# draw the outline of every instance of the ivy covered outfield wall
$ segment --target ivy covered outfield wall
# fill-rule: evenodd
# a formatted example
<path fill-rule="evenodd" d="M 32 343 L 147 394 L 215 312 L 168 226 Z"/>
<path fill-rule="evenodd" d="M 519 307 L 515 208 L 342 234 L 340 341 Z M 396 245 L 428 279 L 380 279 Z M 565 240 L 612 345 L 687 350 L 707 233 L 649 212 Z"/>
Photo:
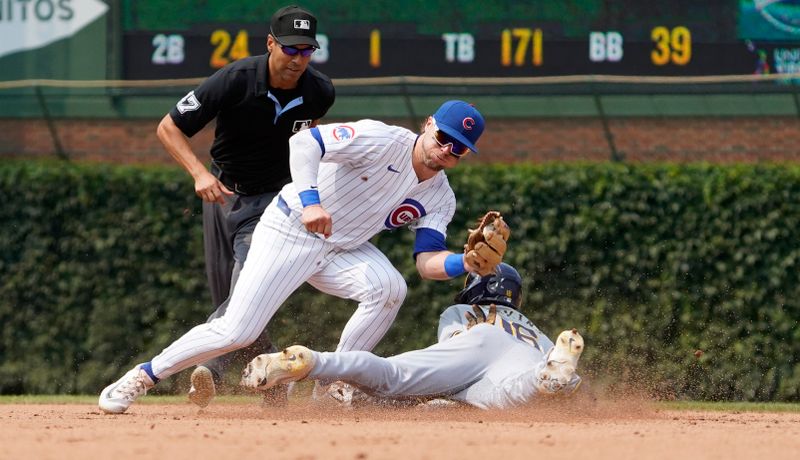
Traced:
<path fill-rule="evenodd" d="M 588 345 L 580 366 L 591 379 L 615 382 L 639 382 L 681 398 L 800 401 L 800 167 L 783 165 L 733 166 L 691 165 L 555 165 L 463 166 L 448 174 L 460 204 L 447 238 L 452 249 L 459 248 L 472 221 L 489 208 L 503 211 L 513 230 L 507 260 L 518 267 L 526 280 L 524 310 L 551 337 L 566 327 L 579 327 Z M 59 162 L 15 162 L 0 162 L 0 393 L 95 393 L 135 363 L 145 360 L 211 313 L 203 266 L 200 206 L 186 174 L 176 168 L 130 167 Z M 413 233 L 403 230 L 380 234 L 374 241 L 406 276 L 410 292 L 394 326 L 375 351 L 384 356 L 424 346 L 434 342 L 437 319 L 464 281 L 439 282 L 418 280 L 411 255 Z M 300 343 L 331 350 L 355 305 L 304 288 L 286 303 L 268 328 L 279 346 Z M 185 391 L 186 372 L 159 385 L 160 391 Z"/>

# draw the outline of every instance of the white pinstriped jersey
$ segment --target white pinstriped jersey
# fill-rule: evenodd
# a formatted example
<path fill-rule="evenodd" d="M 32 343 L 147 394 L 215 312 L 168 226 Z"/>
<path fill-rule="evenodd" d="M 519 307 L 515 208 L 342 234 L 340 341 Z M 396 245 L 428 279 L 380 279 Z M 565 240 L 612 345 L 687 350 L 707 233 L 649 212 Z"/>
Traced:
<path fill-rule="evenodd" d="M 333 233 L 327 241 L 342 249 L 352 249 L 361 245 L 382 230 L 396 228 L 407 225 L 413 230 L 424 227 L 435 230 L 446 237 L 446 229 L 455 212 L 456 205 L 455 196 L 443 171 L 439 171 L 434 177 L 420 183 L 412 165 L 412 153 L 417 136 L 412 131 L 373 120 L 361 120 L 353 123 L 321 125 L 317 127 L 324 149 L 319 169 L 317 182 L 321 203 L 332 217 Z M 291 183 L 282 188 L 281 195 L 294 212 L 302 213 L 302 206 L 295 185 Z M 312 136 L 310 130 L 297 133 L 297 136 Z"/>

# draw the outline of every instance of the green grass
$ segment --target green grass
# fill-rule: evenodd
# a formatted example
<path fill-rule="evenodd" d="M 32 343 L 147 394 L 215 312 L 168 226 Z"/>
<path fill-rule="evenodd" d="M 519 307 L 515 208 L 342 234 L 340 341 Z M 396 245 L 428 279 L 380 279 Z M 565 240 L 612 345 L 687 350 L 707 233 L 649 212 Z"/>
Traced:
<path fill-rule="evenodd" d="M 682 401 L 678 402 L 662 402 L 657 404 L 664 409 L 686 411 L 690 410 L 695 411 L 712 411 L 735 412 L 800 412 L 800 403 L 783 403 L 761 402 L 713 402 L 691 401 Z"/>
<path fill-rule="evenodd" d="M 770 403 L 682 401 L 678 402 L 658 402 L 656 406 L 666 410 L 689 411 L 753 412 L 795 412 L 800 413 L 800 403 Z M 78 404 L 97 405 L 97 395 L 0 395 L 0 404 Z M 189 404 L 185 395 L 168 396 L 158 395 L 150 395 L 140 400 L 136 404 Z M 258 404 L 260 400 L 259 396 L 235 395 L 223 395 L 215 398 L 215 403 L 239 404 Z"/>

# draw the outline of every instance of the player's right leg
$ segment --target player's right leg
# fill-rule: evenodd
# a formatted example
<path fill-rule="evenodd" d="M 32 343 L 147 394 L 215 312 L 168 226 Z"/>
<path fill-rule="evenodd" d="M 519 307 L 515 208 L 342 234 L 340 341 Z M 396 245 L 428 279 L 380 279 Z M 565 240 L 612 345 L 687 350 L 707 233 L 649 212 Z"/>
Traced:
<path fill-rule="evenodd" d="M 359 247 L 339 254 L 307 281 L 320 291 L 345 299 L 352 299 L 360 303 L 343 330 L 336 351 L 372 350 L 384 336 L 392 324 L 406 296 L 407 286 L 403 277 L 380 250 L 371 243 L 364 243 Z"/>
<path fill-rule="evenodd" d="M 383 337 L 393 322 L 406 295 L 407 287 L 403 277 L 380 250 L 370 243 L 365 243 L 357 248 L 341 253 L 324 266 L 322 270 L 309 279 L 309 283 L 322 292 L 346 299 L 355 300 L 360 303 L 343 329 L 336 351 L 372 350 Z M 338 401 L 347 400 L 353 395 L 354 389 L 346 383 L 326 380 L 317 380 L 311 398 L 321 402 L 328 401 L 332 398 Z"/>

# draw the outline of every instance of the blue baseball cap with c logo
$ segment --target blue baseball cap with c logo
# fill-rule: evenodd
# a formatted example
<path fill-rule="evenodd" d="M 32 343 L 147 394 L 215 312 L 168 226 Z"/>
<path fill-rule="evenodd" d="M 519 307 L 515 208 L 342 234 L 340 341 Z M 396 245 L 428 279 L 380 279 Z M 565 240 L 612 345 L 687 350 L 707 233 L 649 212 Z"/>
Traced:
<path fill-rule="evenodd" d="M 463 101 L 457 100 L 450 100 L 441 105 L 433 116 L 437 126 L 440 130 L 449 136 L 468 147 L 472 152 L 479 153 L 475 144 L 483 132 L 485 124 L 483 116 L 480 113 L 473 105 Z"/>

